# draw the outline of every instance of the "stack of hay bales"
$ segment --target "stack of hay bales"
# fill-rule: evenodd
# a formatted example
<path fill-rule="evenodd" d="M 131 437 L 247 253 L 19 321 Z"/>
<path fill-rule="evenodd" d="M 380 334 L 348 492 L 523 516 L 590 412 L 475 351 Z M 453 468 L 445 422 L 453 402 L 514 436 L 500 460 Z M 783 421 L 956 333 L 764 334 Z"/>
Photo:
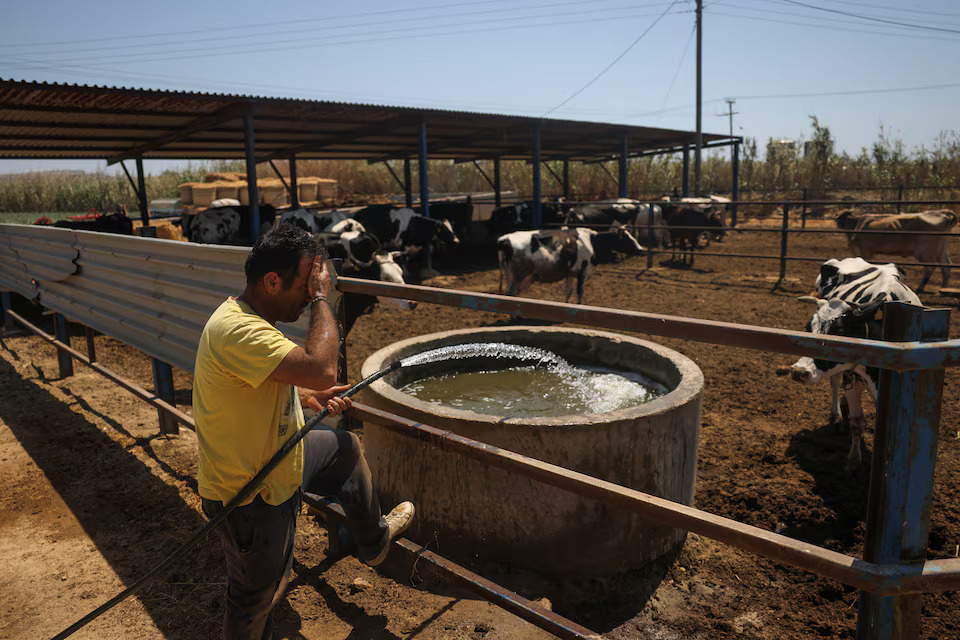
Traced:
<path fill-rule="evenodd" d="M 218 172 L 206 174 L 205 182 L 187 182 L 179 185 L 181 204 L 200 208 L 208 207 L 214 200 L 226 198 L 236 199 L 243 205 L 249 205 L 248 189 L 244 174 L 237 172 Z M 301 203 L 334 202 L 337 196 L 337 180 L 308 176 L 297 178 L 298 198 Z M 275 178 L 258 179 L 258 198 L 260 204 L 267 204 L 277 207 L 289 206 L 290 202 L 289 194 L 282 180 Z"/>

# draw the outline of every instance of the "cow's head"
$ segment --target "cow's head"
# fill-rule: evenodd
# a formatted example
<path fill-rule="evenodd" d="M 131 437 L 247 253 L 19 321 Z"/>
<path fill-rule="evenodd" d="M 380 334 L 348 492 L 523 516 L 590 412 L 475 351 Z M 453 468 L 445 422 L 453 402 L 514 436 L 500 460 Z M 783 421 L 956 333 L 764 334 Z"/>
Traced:
<path fill-rule="evenodd" d="M 815 334 L 862 338 L 879 338 L 879 323 L 874 316 L 886 301 L 887 295 L 883 293 L 876 298 L 862 305 L 837 298 L 822 299 L 811 296 L 802 296 L 798 300 L 816 303 L 817 307 L 806 328 Z M 791 368 L 791 376 L 793 380 L 808 384 L 815 384 L 826 378 L 854 369 L 857 365 L 853 363 L 844 363 L 808 357 L 802 357 Z"/>
<path fill-rule="evenodd" d="M 447 248 L 460 243 L 460 240 L 454 231 L 451 222 L 445 218 L 436 222 L 436 232 L 435 239 L 441 248 Z"/>
<path fill-rule="evenodd" d="M 402 267 L 396 260 L 403 260 L 405 256 L 402 251 L 377 251 L 373 256 L 373 262 L 376 266 L 380 281 L 398 284 L 405 284 Z M 412 310 L 416 308 L 418 302 L 391 297 L 379 297 L 380 302 L 384 307 L 399 310 Z"/>
<path fill-rule="evenodd" d="M 860 216 L 851 210 L 845 210 L 836 216 L 835 221 L 838 228 L 851 230 L 856 229 Z"/>
<path fill-rule="evenodd" d="M 218 244 L 222 244 L 238 240 L 239 238 L 241 217 L 239 212 L 232 208 L 224 208 L 220 209 L 208 209 L 197 214 L 193 218 L 189 226 L 190 240 L 194 242 Z"/>

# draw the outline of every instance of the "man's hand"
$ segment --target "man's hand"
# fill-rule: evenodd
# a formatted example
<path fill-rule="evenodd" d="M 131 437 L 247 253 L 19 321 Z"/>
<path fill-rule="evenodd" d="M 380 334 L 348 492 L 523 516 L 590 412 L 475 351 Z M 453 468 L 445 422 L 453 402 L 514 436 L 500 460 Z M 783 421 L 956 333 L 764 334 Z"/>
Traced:
<path fill-rule="evenodd" d="M 331 284 L 326 261 L 319 256 L 315 258 L 308 283 L 308 292 L 310 300 L 319 295 L 327 297 Z"/>
<path fill-rule="evenodd" d="M 337 385 L 324 390 L 316 390 L 305 388 L 298 388 L 298 392 L 301 404 L 304 408 L 310 409 L 318 413 L 327 408 L 330 416 L 337 416 L 353 406 L 351 398 L 341 398 L 336 395 L 351 389 L 351 385 Z"/>

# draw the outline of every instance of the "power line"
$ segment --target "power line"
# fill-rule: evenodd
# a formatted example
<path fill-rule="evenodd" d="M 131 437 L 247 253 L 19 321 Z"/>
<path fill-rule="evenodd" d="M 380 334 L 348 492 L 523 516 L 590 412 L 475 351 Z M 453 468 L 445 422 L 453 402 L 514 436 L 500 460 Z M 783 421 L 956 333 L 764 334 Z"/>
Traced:
<path fill-rule="evenodd" d="M 817 14 L 800 7 L 793 11 L 782 11 L 740 4 L 726 0 L 718 0 L 717 5 L 723 8 L 736 8 L 749 11 L 767 13 L 778 15 L 794 16 L 814 19 L 818 19 Z M 839 20 L 835 18 L 823 16 L 822 20 L 829 20 L 831 24 L 835 23 L 857 25 L 862 25 L 862 21 L 858 19 L 854 20 Z M 941 19 L 939 20 L 934 20 L 934 24 L 941 25 L 945 22 Z M 763 0 L 764 5 L 769 6 L 773 0 Z M 905 29 L 892 24 L 890 28 Z M 801 11 L 802 13 L 793 12 L 795 11 Z M 960 14 L 956 17 L 960 18 Z"/>
<path fill-rule="evenodd" d="M 111 65 L 128 65 L 131 61 L 142 62 L 165 61 L 237 54 L 266 53 L 375 42 L 379 43 L 388 41 L 407 40 L 418 35 L 415 31 L 409 30 L 400 33 L 394 28 L 351 35 L 331 36 L 320 42 L 281 44 L 273 43 L 269 46 L 251 48 L 249 43 L 238 46 L 209 47 L 199 52 L 195 48 L 131 54 L 118 59 L 101 60 L 96 58 L 62 60 L 54 59 L 46 61 L 52 63 L 79 63 Z M 452 24 L 428 26 L 426 34 L 432 38 L 483 32 L 541 28 L 574 24 L 620 21 L 626 18 L 645 17 L 651 13 L 623 14 L 606 17 L 555 21 L 547 22 L 536 16 L 526 18 L 534 22 L 518 24 L 515 19 L 508 21 L 501 19 L 478 21 L 474 20 Z M 477 25 L 490 24 L 494 26 L 450 31 L 437 31 L 438 27 L 455 27 L 461 24 Z M 596 15 L 595 9 L 554 15 L 559 16 L 572 16 L 586 14 Z M 44 62 L 36 58 L 16 57 L 7 55 L 8 59 L 31 62 Z"/>
<path fill-rule="evenodd" d="M 765 22 L 775 24 L 783 24 L 793 27 L 806 27 L 820 29 L 839 31 L 846 33 L 861 33 L 891 37 L 918 39 L 925 41 L 935 40 L 951 42 L 956 42 L 958 38 L 941 37 L 911 33 L 871 30 L 848 27 L 839 27 L 821 23 L 802 23 L 795 20 L 789 21 L 725 12 L 715 12 L 711 15 L 733 18 Z M 782 15 L 797 15 L 786 13 Z"/>
<path fill-rule="evenodd" d="M 560 108 L 580 94 L 600 78 L 633 49 L 640 41 L 645 36 L 651 31 L 679 0 L 673 0 L 664 12 L 639 36 L 617 57 L 599 73 L 582 87 L 559 104 L 541 115 L 546 116 Z"/>
<path fill-rule="evenodd" d="M 597 0 L 572 0 L 564 2 L 554 2 L 510 9 L 497 9 L 401 18 L 378 21 L 364 20 L 350 24 L 329 25 L 330 19 L 309 19 L 291 22 L 298 25 L 323 22 L 325 27 L 306 27 L 297 29 L 263 30 L 263 27 L 292 24 L 286 21 L 236 27 L 224 27 L 219 30 L 237 31 L 256 28 L 258 32 L 214 37 L 205 32 L 203 42 L 204 50 L 210 50 L 210 43 L 227 41 L 244 40 L 242 46 L 250 46 L 252 40 L 269 38 L 271 43 L 276 42 L 275 37 L 289 38 L 300 33 L 308 33 L 315 37 L 330 37 L 325 34 L 357 28 L 367 28 L 380 25 L 389 25 L 391 29 L 375 33 L 396 33 L 398 24 L 413 22 L 421 24 L 425 21 L 433 21 L 493 14 L 502 16 L 496 20 L 542 19 L 542 13 L 535 10 L 585 4 L 592 7 L 587 11 L 560 13 L 550 13 L 551 17 L 588 13 L 593 14 L 618 10 L 663 5 L 664 1 L 639 5 L 625 5 L 596 9 Z M 141 42 L 145 38 L 176 36 L 191 36 L 195 31 L 181 32 L 143 36 L 138 41 L 138 48 L 150 48 L 150 53 L 137 55 L 156 55 L 159 49 L 187 45 L 190 51 L 196 50 L 197 44 L 196 38 L 181 39 L 154 44 Z M 33 46 L 45 49 L 41 52 L 17 52 L 21 55 L 40 56 L 57 56 L 70 53 L 90 53 L 89 47 L 48 51 L 50 44 L 31 45 L 0 45 L 0 48 Z M 127 44 L 107 46 L 101 44 L 96 49 L 98 53 L 113 50 L 130 51 L 131 45 Z M 431 29 L 462 24 L 477 24 L 471 19 L 450 24 L 426 25 L 422 27 Z M 506 11 L 534 11 L 531 15 L 505 16 Z M 127 35 L 119 38 L 126 41 Z M 173 52 L 186 51 L 180 49 Z"/>
<path fill-rule="evenodd" d="M 960 34 L 960 30 L 955 29 L 951 29 L 906 23 L 868 16 L 865 16 L 844 11 L 815 6 L 804 3 L 797 0 L 781 0 L 782 2 L 821 11 L 858 18 L 864 20 L 893 25 L 901 27 L 950 33 Z"/>

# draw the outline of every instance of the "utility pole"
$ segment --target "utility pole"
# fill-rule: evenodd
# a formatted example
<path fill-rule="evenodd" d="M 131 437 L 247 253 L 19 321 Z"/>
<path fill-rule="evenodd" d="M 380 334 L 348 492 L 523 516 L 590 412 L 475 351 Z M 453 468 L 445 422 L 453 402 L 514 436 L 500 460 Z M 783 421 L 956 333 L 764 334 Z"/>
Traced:
<path fill-rule="evenodd" d="M 725 101 L 728 105 L 728 111 L 727 115 L 729 116 L 729 135 L 732 140 L 733 137 L 733 116 L 740 113 L 732 111 L 733 105 L 736 100 L 733 98 L 724 98 Z"/>
<path fill-rule="evenodd" d="M 696 126 L 695 149 L 695 169 L 694 196 L 701 197 L 701 178 L 702 128 L 702 11 L 703 7 L 702 0 L 697 0 L 696 17 L 697 38 L 696 67 Z"/>

